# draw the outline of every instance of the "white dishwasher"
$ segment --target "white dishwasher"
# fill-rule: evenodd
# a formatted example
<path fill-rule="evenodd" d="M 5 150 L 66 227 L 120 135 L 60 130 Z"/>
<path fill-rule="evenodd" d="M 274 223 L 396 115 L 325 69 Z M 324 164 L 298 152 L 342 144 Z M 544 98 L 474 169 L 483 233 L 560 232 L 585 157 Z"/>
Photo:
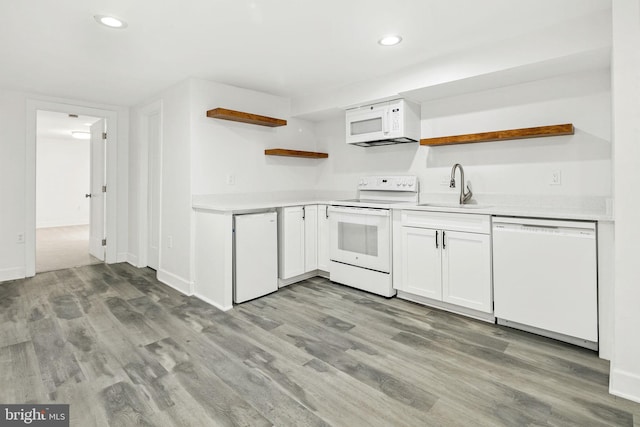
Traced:
<path fill-rule="evenodd" d="M 234 302 L 241 303 L 267 294 L 278 290 L 277 227 L 277 212 L 263 212 L 257 213 L 234 215 L 234 262 L 233 266 Z"/>
<path fill-rule="evenodd" d="M 493 263 L 495 315 L 499 324 L 513 327 L 597 350 L 598 344 L 597 265 L 596 224 L 592 222 L 501 217 L 493 217 Z"/>

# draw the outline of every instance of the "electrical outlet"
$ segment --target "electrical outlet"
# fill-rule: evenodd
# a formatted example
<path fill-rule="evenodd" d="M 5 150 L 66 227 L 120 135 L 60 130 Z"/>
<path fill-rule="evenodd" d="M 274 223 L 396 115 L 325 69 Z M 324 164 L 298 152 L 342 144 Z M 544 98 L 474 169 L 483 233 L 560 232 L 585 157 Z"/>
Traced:
<path fill-rule="evenodd" d="M 20 244 L 25 242 L 25 238 L 24 233 L 18 233 L 16 239 L 16 241 L 19 245 Z"/>
<path fill-rule="evenodd" d="M 226 177 L 226 181 L 227 185 L 235 185 L 236 179 L 234 174 L 228 174 Z"/>
<path fill-rule="evenodd" d="M 562 185 L 561 174 L 561 170 L 553 170 L 551 173 L 550 178 L 549 185 Z"/>
<path fill-rule="evenodd" d="M 167 246 L 169 249 L 173 248 L 173 240 L 172 236 L 168 236 L 167 241 Z"/>
<path fill-rule="evenodd" d="M 443 186 L 449 186 L 450 182 L 450 178 L 447 176 L 442 176 L 440 181 L 440 185 Z"/>

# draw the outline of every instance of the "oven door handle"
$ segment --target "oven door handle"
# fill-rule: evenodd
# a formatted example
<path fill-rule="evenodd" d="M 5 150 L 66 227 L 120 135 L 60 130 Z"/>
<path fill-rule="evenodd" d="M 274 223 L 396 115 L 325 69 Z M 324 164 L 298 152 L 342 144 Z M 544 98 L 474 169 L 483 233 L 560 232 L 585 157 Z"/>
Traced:
<path fill-rule="evenodd" d="M 385 209 L 364 208 L 335 206 L 329 206 L 329 212 L 346 214 L 353 215 L 364 215 L 385 217 L 389 217 L 389 210 Z"/>

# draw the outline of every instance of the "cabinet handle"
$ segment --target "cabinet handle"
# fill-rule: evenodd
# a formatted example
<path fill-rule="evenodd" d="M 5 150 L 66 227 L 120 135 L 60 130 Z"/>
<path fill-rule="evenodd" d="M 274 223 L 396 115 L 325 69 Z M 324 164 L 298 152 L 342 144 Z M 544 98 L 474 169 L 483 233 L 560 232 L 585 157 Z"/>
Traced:
<path fill-rule="evenodd" d="M 327 219 L 329 218 L 328 213 L 328 205 L 326 205 L 325 208 L 325 215 Z"/>
<path fill-rule="evenodd" d="M 443 229 L 442 234 L 442 248 L 445 249 L 446 249 L 445 235 L 445 231 Z"/>
<path fill-rule="evenodd" d="M 302 209 L 302 219 L 305 220 L 306 213 L 305 206 L 303 206 Z"/>
<path fill-rule="evenodd" d="M 439 233 L 436 229 L 435 236 L 435 245 L 436 249 L 439 247 L 438 242 L 438 233 Z"/>

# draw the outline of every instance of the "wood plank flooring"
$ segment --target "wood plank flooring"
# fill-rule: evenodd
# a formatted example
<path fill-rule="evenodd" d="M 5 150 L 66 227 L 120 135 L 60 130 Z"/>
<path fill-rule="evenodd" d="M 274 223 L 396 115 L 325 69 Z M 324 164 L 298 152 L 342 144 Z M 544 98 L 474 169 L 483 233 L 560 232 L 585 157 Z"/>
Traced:
<path fill-rule="evenodd" d="M 394 298 L 387 299 L 314 278 L 224 312 L 157 282 L 154 271 L 123 264 L 107 265 L 99 264 L 39 274 L 36 278 L 0 283 L 0 403 L 69 403 L 73 426 L 508 426 L 640 426 L 640 405 L 608 394 L 608 364 L 589 351 L 530 334 L 461 317 Z"/>

